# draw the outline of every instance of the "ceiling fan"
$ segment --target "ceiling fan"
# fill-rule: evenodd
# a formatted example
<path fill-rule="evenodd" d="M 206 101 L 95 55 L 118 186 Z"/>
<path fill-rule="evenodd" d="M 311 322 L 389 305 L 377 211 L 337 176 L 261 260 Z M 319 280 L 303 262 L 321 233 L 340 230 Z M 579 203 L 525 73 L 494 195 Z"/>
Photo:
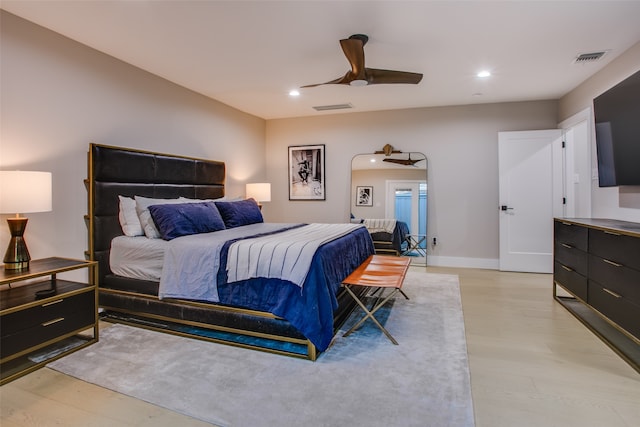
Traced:
<path fill-rule="evenodd" d="M 384 162 L 387 162 L 399 164 L 407 166 L 413 166 L 417 163 L 426 159 L 411 159 L 411 153 L 408 154 L 408 159 L 404 159 L 388 158 L 383 159 Z"/>
<path fill-rule="evenodd" d="M 328 84 L 341 84 L 355 86 L 361 86 L 377 84 L 418 84 L 424 76 L 420 73 L 369 68 L 366 68 L 364 62 L 364 46 L 368 40 L 368 36 L 361 34 L 355 34 L 346 39 L 340 40 L 340 44 L 345 55 L 351 66 L 351 70 L 347 72 L 344 76 L 325 83 L 306 85 L 301 88 L 313 87 Z"/>

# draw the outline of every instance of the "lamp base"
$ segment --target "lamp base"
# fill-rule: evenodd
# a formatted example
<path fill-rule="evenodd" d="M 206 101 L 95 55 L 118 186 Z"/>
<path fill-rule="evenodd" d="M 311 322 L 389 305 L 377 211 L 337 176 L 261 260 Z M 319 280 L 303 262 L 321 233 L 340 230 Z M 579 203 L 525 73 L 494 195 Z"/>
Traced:
<path fill-rule="evenodd" d="M 27 248 L 26 243 L 23 236 L 28 220 L 27 218 L 8 218 L 7 221 L 11 235 L 11 237 L 3 260 L 5 270 L 24 270 L 29 268 L 30 255 Z"/>
<path fill-rule="evenodd" d="M 24 261 L 20 262 L 5 262 L 4 265 L 4 269 L 7 270 L 28 270 L 29 268 L 29 261 Z"/>

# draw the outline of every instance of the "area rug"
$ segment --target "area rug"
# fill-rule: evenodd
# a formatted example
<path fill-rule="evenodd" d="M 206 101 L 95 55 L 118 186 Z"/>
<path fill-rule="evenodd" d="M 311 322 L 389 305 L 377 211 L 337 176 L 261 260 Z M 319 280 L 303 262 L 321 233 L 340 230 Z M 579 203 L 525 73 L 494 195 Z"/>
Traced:
<path fill-rule="evenodd" d="M 118 324 L 103 329 L 98 343 L 49 364 L 50 368 L 83 380 L 219 426 L 415 426 L 460 427 L 475 426 L 464 327 L 457 276 L 409 271 L 403 289 L 411 299 L 407 300 L 400 295 L 376 315 L 400 344 L 394 346 L 370 320 L 346 338 L 339 332 L 331 346 L 315 362 L 176 336 Z M 354 313 L 343 328 L 344 332 L 362 316 Z"/>

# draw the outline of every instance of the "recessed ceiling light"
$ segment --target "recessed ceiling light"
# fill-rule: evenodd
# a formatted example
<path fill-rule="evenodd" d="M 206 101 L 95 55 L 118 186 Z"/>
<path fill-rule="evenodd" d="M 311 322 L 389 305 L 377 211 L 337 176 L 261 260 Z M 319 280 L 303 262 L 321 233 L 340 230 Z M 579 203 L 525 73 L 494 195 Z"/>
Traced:
<path fill-rule="evenodd" d="M 371 158 L 370 161 L 371 163 L 375 163 L 376 161 L 376 159 L 375 158 Z"/>
<path fill-rule="evenodd" d="M 300 92 L 299 91 L 294 89 L 289 92 L 289 95 L 293 97 L 296 97 L 300 95 Z"/>
<path fill-rule="evenodd" d="M 477 77 L 484 78 L 491 76 L 491 72 L 487 70 L 483 70 L 477 73 Z"/>

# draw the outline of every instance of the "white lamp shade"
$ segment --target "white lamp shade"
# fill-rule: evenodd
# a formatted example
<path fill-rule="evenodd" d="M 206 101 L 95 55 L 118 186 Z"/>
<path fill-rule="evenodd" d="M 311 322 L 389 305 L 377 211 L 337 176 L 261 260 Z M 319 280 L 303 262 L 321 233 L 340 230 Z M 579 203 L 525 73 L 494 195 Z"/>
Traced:
<path fill-rule="evenodd" d="M 271 188 L 270 183 L 246 183 L 246 198 L 252 198 L 258 202 L 271 202 Z"/>
<path fill-rule="evenodd" d="M 24 171 L 0 171 L 0 213 L 7 214 L 12 214 L 42 212 L 52 211 L 52 174 L 48 172 Z"/>

